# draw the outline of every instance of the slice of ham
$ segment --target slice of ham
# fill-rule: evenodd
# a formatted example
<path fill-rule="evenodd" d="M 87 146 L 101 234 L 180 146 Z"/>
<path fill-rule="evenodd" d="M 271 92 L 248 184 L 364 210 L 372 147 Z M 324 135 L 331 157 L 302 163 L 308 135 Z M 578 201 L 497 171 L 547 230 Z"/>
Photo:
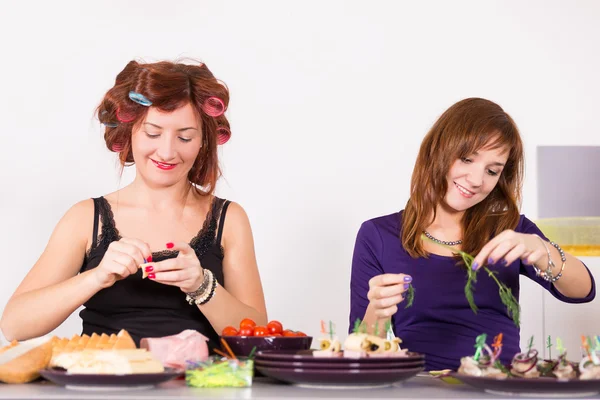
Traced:
<path fill-rule="evenodd" d="M 158 338 L 143 338 L 140 343 L 140 347 L 148 350 L 167 367 L 185 369 L 187 365 L 186 361 L 197 363 L 198 362 L 205 361 L 208 357 L 208 348 L 207 343 L 208 339 L 205 336 L 194 330 L 185 330 L 176 335 Z"/>

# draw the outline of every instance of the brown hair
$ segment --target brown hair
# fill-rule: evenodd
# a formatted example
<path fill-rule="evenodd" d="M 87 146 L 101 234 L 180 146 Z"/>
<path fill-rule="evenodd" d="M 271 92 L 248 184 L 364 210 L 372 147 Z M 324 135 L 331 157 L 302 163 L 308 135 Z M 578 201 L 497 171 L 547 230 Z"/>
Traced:
<path fill-rule="evenodd" d="M 436 208 L 443 200 L 448 189 L 447 175 L 451 166 L 457 159 L 467 156 L 484 147 L 493 149 L 505 146 L 509 151 L 508 159 L 496 186 L 484 200 L 467 210 L 463 217 L 463 239 L 462 250 L 473 255 L 477 254 L 488 241 L 503 230 L 516 228 L 520 216 L 519 211 L 524 165 L 523 146 L 517 126 L 509 115 L 499 106 L 491 101 L 479 98 L 468 98 L 455 104 L 443 113 L 424 138 L 419 151 L 412 176 L 410 197 L 403 212 L 401 238 L 404 249 L 413 257 L 426 257 L 427 253 L 423 247 L 421 237 L 422 233 L 435 217 Z"/>
<path fill-rule="evenodd" d="M 164 112 L 173 111 L 190 103 L 202 121 L 202 146 L 188 175 L 190 182 L 201 187 L 204 193 L 211 195 L 221 174 L 218 162 L 217 144 L 224 143 L 223 137 L 228 138 L 230 134 L 229 123 L 223 114 L 229 104 L 229 92 L 225 85 L 217 80 L 205 64 L 194 65 L 164 61 L 148 64 L 131 61 L 116 77 L 115 85 L 107 92 L 97 110 L 97 117 L 105 126 L 104 139 L 109 150 L 118 152 L 121 166 L 134 164 L 131 143 L 132 130 L 147 115 L 148 107 L 135 102 L 129 96 L 131 91 L 142 95 L 151 102 L 153 106 Z"/>

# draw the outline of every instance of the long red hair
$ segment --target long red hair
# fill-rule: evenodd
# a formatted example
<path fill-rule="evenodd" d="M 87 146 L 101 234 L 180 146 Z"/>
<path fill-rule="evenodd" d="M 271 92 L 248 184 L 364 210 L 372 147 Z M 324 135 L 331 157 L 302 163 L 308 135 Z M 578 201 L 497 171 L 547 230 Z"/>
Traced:
<path fill-rule="evenodd" d="M 488 100 L 477 98 L 468 98 L 455 104 L 443 113 L 424 138 L 419 151 L 412 176 L 410 197 L 403 212 L 401 238 L 404 249 L 413 257 L 428 257 L 423 247 L 421 236 L 426 227 L 433 222 L 437 206 L 442 202 L 448 189 L 447 175 L 452 164 L 459 158 L 468 156 L 484 147 L 493 148 L 506 147 L 509 151 L 508 159 L 496 186 L 484 200 L 467 210 L 463 217 L 463 237 L 462 250 L 473 255 L 478 253 L 491 238 L 506 229 L 514 229 L 519 221 L 522 183 L 524 166 L 523 146 L 517 126 L 509 115 L 498 105 Z"/>
<path fill-rule="evenodd" d="M 202 147 L 188 175 L 189 181 L 198 187 L 202 187 L 201 193 L 212 194 L 221 173 L 219 166 L 217 146 L 220 133 L 230 135 L 230 127 L 226 117 L 222 114 L 215 116 L 215 112 L 207 111 L 206 104 L 216 97 L 221 100 L 222 104 L 217 101 L 217 106 L 224 112 L 229 102 L 229 92 L 225 85 L 218 81 L 204 63 L 194 65 L 164 61 L 155 63 L 139 63 L 132 60 L 116 77 L 115 85 L 107 92 L 97 110 L 97 117 L 105 126 L 104 138 L 108 149 L 119 153 L 119 159 L 123 167 L 134 163 L 131 145 L 132 131 L 136 125 L 142 122 L 148 112 L 148 107 L 131 100 L 129 96 L 130 91 L 141 94 L 152 102 L 152 106 L 166 112 L 175 110 L 189 103 L 195 110 L 202 123 Z"/>

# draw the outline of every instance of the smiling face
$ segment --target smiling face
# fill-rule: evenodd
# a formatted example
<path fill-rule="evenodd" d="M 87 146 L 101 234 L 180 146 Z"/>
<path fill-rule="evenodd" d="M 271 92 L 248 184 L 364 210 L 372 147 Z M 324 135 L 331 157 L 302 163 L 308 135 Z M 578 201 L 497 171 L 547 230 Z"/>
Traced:
<path fill-rule="evenodd" d="M 484 200 L 492 191 L 496 187 L 503 169 L 507 162 L 509 151 L 504 147 L 493 149 L 484 147 L 474 153 L 456 160 L 451 166 L 447 175 L 447 181 L 448 189 L 444 198 L 445 205 L 452 211 L 461 213 Z"/>
<path fill-rule="evenodd" d="M 193 107 L 189 103 L 171 112 L 163 112 L 154 107 L 150 107 L 145 118 L 132 132 L 132 152 L 138 173 L 148 182 L 160 186 L 170 186 L 187 179 L 188 173 L 193 166 L 195 161 L 202 146 L 202 124 Z"/>

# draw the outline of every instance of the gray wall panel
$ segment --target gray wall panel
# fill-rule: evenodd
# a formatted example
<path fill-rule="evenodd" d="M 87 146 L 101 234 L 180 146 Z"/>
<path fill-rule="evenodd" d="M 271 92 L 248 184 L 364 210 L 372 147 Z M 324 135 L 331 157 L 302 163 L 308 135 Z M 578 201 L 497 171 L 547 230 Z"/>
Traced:
<path fill-rule="evenodd" d="M 600 216 L 600 146 L 538 146 L 537 151 L 538 193 L 538 218 L 594 216 Z"/>

